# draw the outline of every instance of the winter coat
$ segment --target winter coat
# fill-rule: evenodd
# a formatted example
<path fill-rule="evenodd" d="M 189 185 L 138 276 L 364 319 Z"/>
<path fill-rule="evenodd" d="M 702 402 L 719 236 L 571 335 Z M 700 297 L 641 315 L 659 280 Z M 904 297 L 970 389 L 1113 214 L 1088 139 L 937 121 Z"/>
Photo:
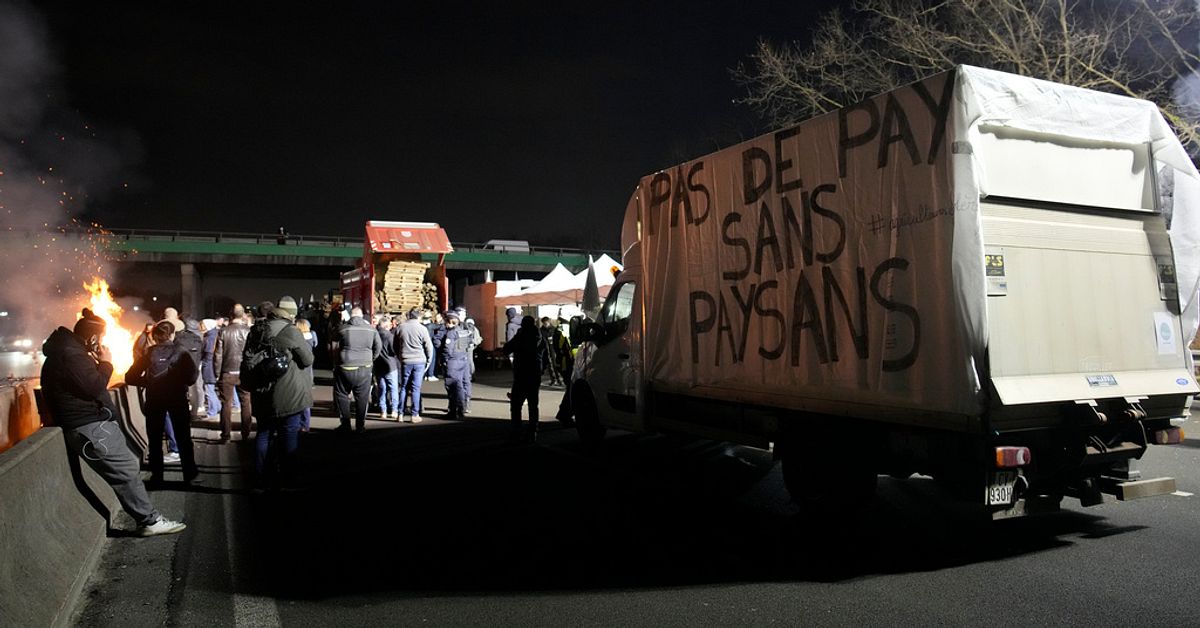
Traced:
<path fill-rule="evenodd" d="M 400 365 L 400 361 L 394 345 L 396 336 L 395 332 L 391 329 L 376 328 L 378 333 L 381 345 L 381 349 L 379 354 L 375 361 L 375 374 L 382 375 L 399 370 Z"/>
<path fill-rule="evenodd" d="M 540 380 L 543 366 L 548 361 L 547 348 L 542 336 L 536 328 L 526 328 L 521 330 L 503 347 L 504 353 L 513 355 L 513 364 L 514 380 Z"/>
<path fill-rule="evenodd" d="M 510 342 L 520 329 L 521 318 L 522 318 L 518 309 L 514 307 L 510 307 L 506 309 L 507 322 L 505 332 L 505 343 Z"/>
<path fill-rule="evenodd" d="M 201 373 L 205 384 L 217 384 L 218 378 L 214 368 L 214 358 L 218 334 L 218 330 L 214 328 L 209 330 L 204 333 L 201 355 Z"/>
<path fill-rule="evenodd" d="M 352 317 L 349 321 L 339 327 L 337 335 L 340 348 L 338 366 L 357 367 L 371 367 L 375 359 L 380 353 L 382 349 L 379 335 L 371 324 L 361 317 Z"/>
<path fill-rule="evenodd" d="M 176 333 L 174 342 L 185 350 L 189 352 L 195 364 L 199 365 L 202 361 L 203 340 L 199 334 L 189 329 L 184 330 Z"/>
<path fill-rule="evenodd" d="M 46 359 L 42 366 L 40 383 L 53 423 L 69 430 L 87 424 L 116 418 L 118 411 L 108 391 L 108 383 L 114 370 L 110 362 L 97 362 L 88 352 L 83 342 L 71 330 L 60 326 L 44 343 L 42 349 Z"/>
<path fill-rule="evenodd" d="M 146 388 L 146 402 L 160 406 L 164 406 L 182 399 L 186 403 L 188 388 L 195 382 L 197 375 L 197 366 L 187 351 L 173 343 L 151 345 L 148 351 L 136 360 L 125 375 L 125 381 L 129 384 Z M 162 373 L 153 377 L 152 373 Z"/>
<path fill-rule="evenodd" d="M 242 357 L 250 327 L 240 322 L 230 322 L 230 324 L 219 330 L 215 349 L 213 369 L 218 378 L 227 373 L 240 374 L 240 369 Z"/>
<path fill-rule="evenodd" d="M 310 376 L 303 371 L 313 363 L 312 349 L 299 330 L 288 320 L 280 318 L 271 318 L 266 322 L 267 334 L 275 339 L 277 345 L 289 353 L 290 361 L 288 371 L 277 380 L 269 392 L 251 392 L 252 409 L 254 416 L 260 419 L 293 415 L 312 406 L 312 388 Z M 257 347 L 261 328 L 257 324 L 248 335 L 242 359 L 247 360 L 247 352 Z"/>
<path fill-rule="evenodd" d="M 461 327 L 446 330 L 439 348 L 439 359 L 443 365 L 467 364 L 470 360 L 473 339 L 471 332 Z"/>

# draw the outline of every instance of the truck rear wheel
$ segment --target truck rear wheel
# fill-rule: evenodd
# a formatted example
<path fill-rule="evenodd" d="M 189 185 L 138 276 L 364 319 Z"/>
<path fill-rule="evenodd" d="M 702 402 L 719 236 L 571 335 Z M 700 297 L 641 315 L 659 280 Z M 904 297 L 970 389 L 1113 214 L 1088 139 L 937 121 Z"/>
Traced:
<path fill-rule="evenodd" d="M 784 483 L 792 499 L 809 515 L 838 517 L 851 516 L 867 506 L 873 499 L 876 491 L 877 477 L 875 471 L 859 452 L 839 450 L 819 441 L 815 444 L 785 449 L 782 461 L 782 472 Z"/>
<path fill-rule="evenodd" d="M 572 390 L 571 402 L 578 434 L 581 442 L 586 445 L 595 445 L 602 441 L 606 433 L 606 428 L 600 422 L 595 402 L 590 390 L 584 384 L 577 384 Z"/>

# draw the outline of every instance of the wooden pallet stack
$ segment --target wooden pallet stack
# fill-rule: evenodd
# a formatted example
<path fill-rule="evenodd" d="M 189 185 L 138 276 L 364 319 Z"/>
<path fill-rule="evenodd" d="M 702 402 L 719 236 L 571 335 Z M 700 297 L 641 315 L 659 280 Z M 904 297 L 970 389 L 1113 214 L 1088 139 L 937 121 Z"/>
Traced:
<path fill-rule="evenodd" d="M 413 308 L 423 308 L 425 304 L 424 276 L 430 265 L 428 263 L 394 260 L 386 263 L 382 279 L 377 285 L 377 302 L 380 311 L 392 314 L 401 314 Z"/>

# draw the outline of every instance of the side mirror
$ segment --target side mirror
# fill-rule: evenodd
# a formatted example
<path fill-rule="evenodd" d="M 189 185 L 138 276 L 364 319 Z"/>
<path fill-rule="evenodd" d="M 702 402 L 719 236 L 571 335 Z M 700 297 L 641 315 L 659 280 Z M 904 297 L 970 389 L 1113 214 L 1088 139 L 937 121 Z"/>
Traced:
<path fill-rule="evenodd" d="M 580 328 L 580 334 L 583 341 L 599 344 L 604 341 L 604 328 L 600 325 L 591 321 L 585 321 Z"/>

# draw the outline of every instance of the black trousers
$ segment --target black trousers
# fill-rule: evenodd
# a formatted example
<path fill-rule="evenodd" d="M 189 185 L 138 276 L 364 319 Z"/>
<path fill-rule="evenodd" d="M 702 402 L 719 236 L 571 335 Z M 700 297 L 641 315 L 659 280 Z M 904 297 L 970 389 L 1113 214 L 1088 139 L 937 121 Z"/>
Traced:
<path fill-rule="evenodd" d="M 350 406 L 350 396 L 354 397 L 356 429 L 364 429 L 367 410 L 371 400 L 372 376 L 372 368 L 368 366 L 349 370 L 339 366 L 334 368 L 334 400 L 338 411 L 342 426 L 349 428 Z"/>
<path fill-rule="evenodd" d="M 510 404 L 512 427 L 514 431 L 519 431 L 521 422 L 521 409 L 523 404 L 527 402 L 529 407 L 529 419 L 531 424 L 530 428 L 532 432 L 536 432 L 538 423 L 538 399 L 541 380 L 539 372 L 536 377 L 514 378 L 510 396 L 511 396 Z"/>
<path fill-rule="evenodd" d="M 185 480 L 190 481 L 198 475 L 198 467 L 195 460 L 194 447 L 191 435 L 191 415 L 186 391 L 181 391 L 177 397 L 168 401 L 147 399 L 145 418 L 149 448 L 148 459 L 152 481 L 162 481 L 164 468 L 162 445 L 165 428 L 164 420 L 170 420 L 173 426 Z"/>

